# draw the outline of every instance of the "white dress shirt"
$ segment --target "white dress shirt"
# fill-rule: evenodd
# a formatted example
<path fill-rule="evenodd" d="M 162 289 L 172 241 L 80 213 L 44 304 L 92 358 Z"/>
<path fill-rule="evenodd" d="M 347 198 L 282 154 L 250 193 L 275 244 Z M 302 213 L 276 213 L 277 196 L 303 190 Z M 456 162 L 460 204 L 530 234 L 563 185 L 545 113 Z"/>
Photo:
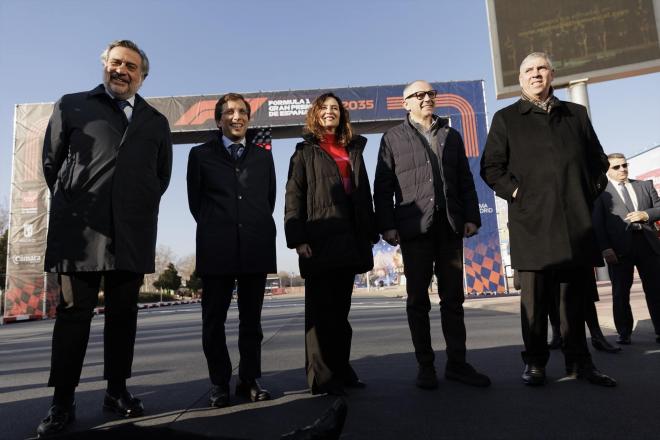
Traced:
<path fill-rule="evenodd" d="M 135 95 L 132 96 L 124 101 L 127 101 L 130 105 L 125 106 L 123 110 L 126 116 L 129 124 L 132 118 L 132 115 L 135 102 Z M 119 99 L 115 97 L 107 87 L 105 87 L 106 93 L 113 99 Z"/>
<path fill-rule="evenodd" d="M 628 179 L 626 179 L 624 183 L 632 201 L 635 212 L 638 210 L 638 203 L 635 191 Z M 621 182 L 615 181 L 609 178 L 608 175 L 608 179 L 615 188 L 621 199 L 625 204 L 625 200 L 623 194 L 622 189 L 620 185 Z"/>

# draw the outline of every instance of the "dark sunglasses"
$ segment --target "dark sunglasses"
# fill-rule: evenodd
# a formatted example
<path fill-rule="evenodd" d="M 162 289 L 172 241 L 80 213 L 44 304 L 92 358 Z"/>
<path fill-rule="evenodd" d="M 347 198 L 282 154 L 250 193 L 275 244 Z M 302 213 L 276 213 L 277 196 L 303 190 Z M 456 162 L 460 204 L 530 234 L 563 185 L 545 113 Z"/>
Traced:
<path fill-rule="evenodd" d="M 628 163 L 623 163 L 623 164 L 611 166 L 611 169 L 618 170 L 621 168 L 626 169 L 628 168 Z"/>
<path fill-rule="evenodd" d="M 437 95 L 437 91 L 435 90 L 430 90 L 428 91 L 421 91 L 413 93 L 404 98 L 406 100 L 414 96 L 418 100 L 422 101 L 426 95 L 428 95 L 430 99 L 434 99 Z"/>

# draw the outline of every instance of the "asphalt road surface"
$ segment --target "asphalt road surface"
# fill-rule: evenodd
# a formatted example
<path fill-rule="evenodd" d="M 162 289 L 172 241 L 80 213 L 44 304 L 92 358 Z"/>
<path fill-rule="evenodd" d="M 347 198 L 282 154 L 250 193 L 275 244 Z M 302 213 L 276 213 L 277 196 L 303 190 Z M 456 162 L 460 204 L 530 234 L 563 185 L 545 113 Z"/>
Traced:
<path fill-rule="evenodd" d="M 351 315 L 353 330 L 352 363 L 368 388 L 351 392 L 347 398 L 348 415 L 341 439 L 660 439 L 660 345 L 656 344 L 649 321 L 642 317 L 633 336 L 633 344 L 617 354 L 593 353 L 597 367 L 619 380 L 619 387 L 608 389 L 565 378 L 561 353 L 553 352 L 548 368 L 549 384 L 540 388 L 525 387 L 520 380 L 522 369 L 518 297 L 477 299 L 466 301 L 466 321 L 468 332 L 468 361 L 492 378 L 493 385 L 485 390 L 443 380 L 445 356 L 437 304 L 432 311 L 432 332 L 441 387 L 431 392 L 415 388 L 416 365 L 405 314 L 405 299 L 381 297 L 354 297 Z M 103 316 L 95 317 L 81 381 L 77 394 L 77 420 L 71 430 L 103 429 L 120 423 L 166 426 L 177 430 L 230 438 L 277 439 L 281 434 L 310 423 L 332 404 L 333 397 L 309 395 L 304 375 L 303 298 L 265 300 L 263 314 L 262 385 L 271 391 L 273 400 L 256 404 L 232 397 L 233 406 L 222 409 L 207 409 L 209 379 L 201 344 L 201 311 L 198 304 L 140 311 L 131 391 L 145 402 L 146 416 L 132 420 L 118 420 L 101 410 L 104 389 L 102 353 Z M 49 369 L 52 320 L 11 324 L 0 328 L 0 439 L 33 438 L 37 424 L 48 410 L 52 390 L 45 387 Z M 237 367 L 237 310 L 233 304 L 226 324 L 231 357 Z M 607 317 L 607 298 L 601 293 L 603 305 L 599 309 L 606 336 L 613 341 L 613 332 Z M 643 303 L 643 298 L 636 293 L 632 300 Z"/>

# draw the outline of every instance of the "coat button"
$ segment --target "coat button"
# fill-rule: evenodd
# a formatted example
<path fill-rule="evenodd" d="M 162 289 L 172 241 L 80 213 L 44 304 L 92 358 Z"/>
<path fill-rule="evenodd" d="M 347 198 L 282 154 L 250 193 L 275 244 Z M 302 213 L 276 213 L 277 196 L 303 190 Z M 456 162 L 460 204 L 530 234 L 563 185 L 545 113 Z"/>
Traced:
<path fill-rule="evenodd" d="M 242 228 L 242 223 L 239 223 L 238 226 L 240 228 Z"/>
<path fill-rule="evenodd" d="M 242 195 L 238 195 L 237 199 L 238 198 L 240 201 L 242 199 Z"/>
<path fill-rule="evenodd" d="M 429 182 L 432 182 L 432 179 L 429 179 Z"/>
<path fill-rule="evenodd" d="M 239 168 L 235 168 L 235 172 L 238 173 L 240 172 L 240 169 Z"/>

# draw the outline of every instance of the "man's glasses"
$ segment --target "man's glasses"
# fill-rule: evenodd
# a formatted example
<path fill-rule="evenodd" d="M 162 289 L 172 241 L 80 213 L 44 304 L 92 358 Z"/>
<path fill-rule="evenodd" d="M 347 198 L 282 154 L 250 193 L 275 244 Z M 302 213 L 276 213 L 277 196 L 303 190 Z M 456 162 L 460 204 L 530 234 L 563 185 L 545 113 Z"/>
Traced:
<path fill-rule="evenodd" d="M 622 164 L 611 166 L 611 168 L 615 170 L 619 170 L 620 168 L 627 169 L 628 167 L 628 163 L 624 163 Z"/>
<path fill-rule="evenodd" d="M 417 100 L 421 101 L 426 97 L 424 96 L 428 95 L 430 99 L 434 99 L 437 95 L 437 91 L 435 90 L 431 90 L 427 91 L 421 91 L 413 93 L 405 97 L 406 100 L 414 96 Z"/>

